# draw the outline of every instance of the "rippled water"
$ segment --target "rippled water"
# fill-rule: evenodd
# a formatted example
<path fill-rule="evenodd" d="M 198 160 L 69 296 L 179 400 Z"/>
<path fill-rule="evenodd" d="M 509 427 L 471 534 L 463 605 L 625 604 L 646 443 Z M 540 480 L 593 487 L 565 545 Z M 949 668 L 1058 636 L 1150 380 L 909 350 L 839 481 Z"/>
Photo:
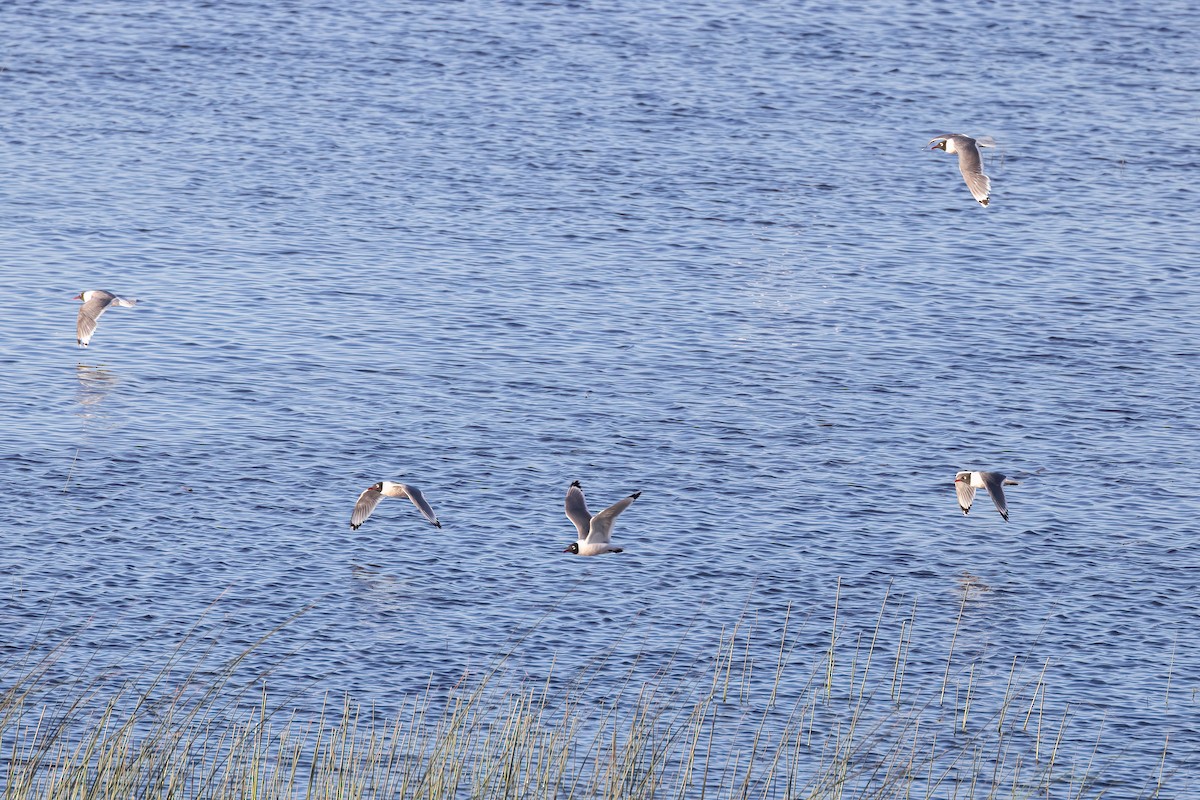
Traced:
<path fill-rule="evenodd" d="M 292 655 L 280 678 L 380 701 L 482 664 L 540 620 L 513 659 L 528 674 L 581 667 L 612 646 L 614 670 L 674 646 L 691 625 L 698 657 L 745 612 L 776 627 L 787 607 L 828 625 L 840 578 L 839 620 L 870 628 L 886 592 L 940 644 L 954 627 L 965 573 L 988 586 L 963 611 L 965 646 L 990 654 L 1001 685 L 1013 655 L 1049 662 L 1051 697 L 1106 733 L 1113 796 L 1135 795 L 1157 772 L 1165 736 L 1175 791 L 1195 789 L 1200 678 L 1196 321 L 1197 9 L 1186 3 L 969 4 L 589 3 L 133 4 L 25 2 L 0 7 L 4 32 L 0 270 L 10 297 L 0 321 L 4 590 L 0 616 L 6 650 L 22 651 L 43 629 L 88 626 L 101 660 L 187 629 L 209 605 L 248 642 L 301 607 L 315 606 L 270 645 Z M 560 553 L 574 538 L 561 501 L 570 480 L 581 479 L 594 510 L 638 488 L 644 494 L 616 525 L 622 555 L 584 560 Z M 973 203 L 951 156 L 920 151 L 933 134 L 993 135 L 991 207 Z M 420 485 L 446 527 L 431 529 L 405 501 L 387 501 L 359 532 L 346 527 L 356 494 L 382 477 Z M 1018 477 L 1006 526 L 983 496 L 968 518 L 957 510 L 951 478 L 965 468 L 997 469 Z M 106 287 L 143 303 L 106 313 L 88 351 L 74 345 L 74 293 Z"/>

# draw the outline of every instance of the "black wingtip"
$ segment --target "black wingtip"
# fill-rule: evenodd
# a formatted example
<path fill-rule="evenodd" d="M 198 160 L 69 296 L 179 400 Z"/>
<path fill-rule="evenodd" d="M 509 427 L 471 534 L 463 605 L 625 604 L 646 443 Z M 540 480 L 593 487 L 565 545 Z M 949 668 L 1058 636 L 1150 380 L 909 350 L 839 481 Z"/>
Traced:
<path fill-rule="evenodd" d="M 581 484 L 579 480 L 574 480 L 570 485 L 570 486 L 580 488 L 581 490 Z"/>
<path fill-rule="evenodd" d="M 438 528 L 440 529 L 442 526 L 440 522 L 441 521 L 435 521 L 433 524 Z"/>
<path fill-rule="evenodd" d="M 640 496 L 642 492 L 638 491 L 639 492 L 632 493 L 630 496 L 631 498 L 636 500 Z"/>
<path fill-rule="evenodd" d="M 351 522 L 349 527 L 353 530 L 357 530 L 361 525 L 362 524 L 356 525 Z"/>

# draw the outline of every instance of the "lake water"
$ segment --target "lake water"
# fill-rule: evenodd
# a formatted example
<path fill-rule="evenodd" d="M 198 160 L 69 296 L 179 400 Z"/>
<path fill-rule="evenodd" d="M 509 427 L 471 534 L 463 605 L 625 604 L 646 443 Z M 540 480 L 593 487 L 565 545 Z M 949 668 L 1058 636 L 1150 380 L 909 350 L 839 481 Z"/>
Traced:
<path fill-rule="evenodd" d="M 611 650 L 614 675 L 681 645 L 702 659 L 718 632 L 748 615 L 769 631 L 790 606 L 814 637 L 791 654 L 804 680 L 836 613 L 847 631 L 871 630 L 885 596 L 896 615 L 917 609 L 918 638 L 944 648 L 970 578 L 986 586 L 964 607 L 959 646 L 986 654 L 983 681 L 1002 685 L 1014 655 L 1046 669 L 1050 701 L 1071 707 L 1083 732 L 1102 730 L 1109 798 L 1145 795 L 1164 762 L 1172 797 L 1200 787 L 1200 544 L 1197 502 L 1200 388 L 1196 269 L 1200 12 L 1194 4 L 1084 1 L 1070 4 L 602 2 L 125 3 L 16 2 L 2 5 L 0 268 L 9 299 L 0 321 L 2 647 L 20 653 L 47 631 L 84 631 L 71 658 L 102 663 L 180 636 L 214 603 L 230 653 L 303 607 L 314 607 L 267 645 L 267 655 L 289 654 L 276 685 L 342 691 L 385 708 L 397 695 L 484 665 L 531 626 L 512 663 L 530 676 L 582 668 Z M 594 511 L 637 489 L 644 492 L 614 529 L 624 554 L 584 560 L 560 552 L 575 538 L 561 502 L 578 478 Z M 973 202 L 952 156 L 920 148 L 945 131 L 994 136 L 991 207 Z M 432 529 L 406 501 L 386 501 L 357 533 L 346 524 L 359 491 L 385 477 L 421 486 L 445 527 Z M 951 485 L 957 469 L 997 469 L 1017 478 L 1006 525 L 983 494 L 964 518 Z M 108 311 L 87 351 L 74 344 L 75 293 L 95 287 L 142 299 L 138 308 Z M 913 666 L 940 680 L 944 657 L 931 655 Z"/>

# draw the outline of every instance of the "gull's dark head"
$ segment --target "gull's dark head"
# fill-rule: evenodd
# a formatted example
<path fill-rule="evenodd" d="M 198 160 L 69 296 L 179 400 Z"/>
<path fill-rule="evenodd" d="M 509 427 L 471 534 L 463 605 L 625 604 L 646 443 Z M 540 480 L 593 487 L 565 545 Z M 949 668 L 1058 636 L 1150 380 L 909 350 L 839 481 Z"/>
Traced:
<path fill-rule="evenodd" d="M 579 549 L 578 542 L 572 542 L 569 547 L 566 548 L 561 552 L 566 553 L 579 554 Z"/>
<path fill-rule="evenodd" d="M 383 488 L 382 482 L 378 482 L 367 489 L 370 491 L 382 492 Z"/>

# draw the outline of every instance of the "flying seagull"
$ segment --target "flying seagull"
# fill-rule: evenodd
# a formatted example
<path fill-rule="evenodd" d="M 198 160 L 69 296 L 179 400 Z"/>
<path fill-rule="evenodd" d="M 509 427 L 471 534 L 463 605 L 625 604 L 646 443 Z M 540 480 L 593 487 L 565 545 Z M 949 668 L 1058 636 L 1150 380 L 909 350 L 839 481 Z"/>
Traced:
<path fill-rule="evenodd" d="M 99 318 L 110 305 L 125 307 L 133 307 L 138 301 L 134 299 L 124 299 L 106 290 L 85 290 L 72 299 L 83 301 L 78 313 L 77 324 L 77 340 L 80 347 L 87 347 L 92 336 L 96 329 Z"/>
<path fill-rule="evenodd" d="M 983 206 L 988 206 L 990 193 L 990 179 L 983 171 L 982 157 L 979 150 L 979 146 L 994 146 L 994 141 L 990 137 L 972 138 L 963 134 L 946 134 L 932 138 L 927 146 L 929 150 L 940 149 L 948 153 L 958 155 L 959 167 L 967 186 L 976 200 Z"/>
<path fill-rule="evenodd" d="M 368 519 L 383 497 L 409 498 L 416 507 L 434 526 L 441 528 L 441 524 L 420 490 L 413 486 L 385 480 L 377 483 L 366 489 L 361 493 L 354 508 L 350 522 L 350 527 L 356 530 Z"/>
<path fill-rule="evenodd" d="M 1008 511 L 1003 489 L 1003 485 L 1018 485 L 1017 481 L 1009 479 L 999 472 L 961 471 L 955 475 L 955 484 L 958 502 L 964 514 L 968 514 L 972 505 L 976 489 L 982 488 L 986 489 L 1003 519 L 1008 522 Z"/>
<path fill-rule="evenodd" d="M 565 507 L 566 516 L 575 524 L 578 532 L 578 540 L 567 547 L 563 552 L 586 556 L 623 552 L 622 548 L 612 546 L 611 541 L 612 526 L 617 516 L 636 500 L 642 492 L 635 492 L 593 516 L 589 513 L 580 482 L 577 480 L 572 482 L 566 494 Z"/>

